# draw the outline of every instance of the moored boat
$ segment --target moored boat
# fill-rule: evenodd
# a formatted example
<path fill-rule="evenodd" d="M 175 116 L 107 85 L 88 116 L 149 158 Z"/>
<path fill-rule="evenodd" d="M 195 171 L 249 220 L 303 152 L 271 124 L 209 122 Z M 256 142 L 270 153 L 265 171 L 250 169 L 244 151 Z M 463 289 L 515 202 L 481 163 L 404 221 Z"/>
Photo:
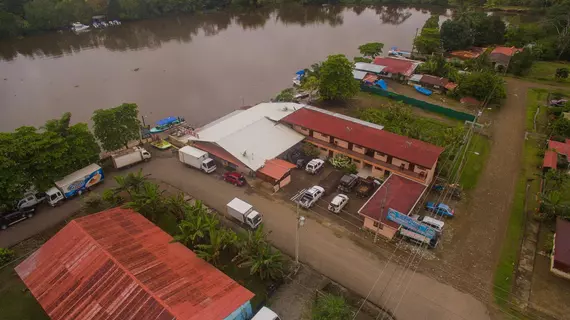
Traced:
<path fill-rule="evenodd" d="M 172 117 L 172 116 L 160 120 L 156 122 L 156 126 L 150 129 L 151 134 L 152 133 L 159 133 L 167 130 L 174 126 L 183 122 L 184 122 L 184 119 L 180 117 Z"/>

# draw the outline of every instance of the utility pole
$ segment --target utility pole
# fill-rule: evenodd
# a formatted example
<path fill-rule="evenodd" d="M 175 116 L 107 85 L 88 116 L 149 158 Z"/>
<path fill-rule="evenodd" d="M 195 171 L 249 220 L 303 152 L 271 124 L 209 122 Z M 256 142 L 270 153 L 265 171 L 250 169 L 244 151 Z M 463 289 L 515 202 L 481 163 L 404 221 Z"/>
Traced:
<path fill-rule="evenodd" d="M 300 232 L 300 228 L 304 226 L 305 221 L 305 217 L 300 215 L 299 207 L 299 203 L 297 201 L 296 210 L 297 215 L 296 222 L 296 230 L 295 251 L 295 262 L 297 269 L 299 265 L 299 245 L 300 241 L 299 240 Z"/>
<path fill-rule="evenodd" d="M 381 216 L 384 210 L 387 197 L 388 193 L 389 184 L 387 184 L 386 187 L 386 191 L 383 199 L 381 205 L 380 216 Z M 374 239 L 374 243 L 378 242 L 377 241 L 379 231 L 380 227 L 380 218 L 377 222 L 377 226 Z"/>

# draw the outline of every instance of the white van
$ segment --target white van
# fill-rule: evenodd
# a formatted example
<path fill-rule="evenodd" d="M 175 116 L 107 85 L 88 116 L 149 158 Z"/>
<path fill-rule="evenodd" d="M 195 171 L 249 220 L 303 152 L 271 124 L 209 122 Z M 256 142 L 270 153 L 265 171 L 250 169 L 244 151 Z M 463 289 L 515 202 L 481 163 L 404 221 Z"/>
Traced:
<path fill-rule="evenodd" d="M 261 308 L 258 312 L 251 320 L 280 320 L 280 317 L 274 312 L 270 309 L 266 307 Z"/>
<path fill-rule="evenodd" d="M 426 216 L 424 216 L 420 221 L 424 224 L 436 230 L 437 233 L 441 234 L 443 230 L 445 223 L 442 221 Z"/>

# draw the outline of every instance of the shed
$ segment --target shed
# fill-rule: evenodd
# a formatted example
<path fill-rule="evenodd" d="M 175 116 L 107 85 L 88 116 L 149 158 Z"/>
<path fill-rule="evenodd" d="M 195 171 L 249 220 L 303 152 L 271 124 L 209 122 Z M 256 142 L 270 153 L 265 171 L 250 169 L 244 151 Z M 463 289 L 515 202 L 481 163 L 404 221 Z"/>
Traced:
<path fill-rule="evenodd" d="M 557 218 L 556 223 L 556 230 L 554 240 L 553 252 L 551 256 L 551 272 L 558 276 L 570 279 L 570 222 L 561 218 Z"/>
<path fill-rule="evenodd" d="M 290 183 L 291 179 L 290 173 L 292 169 L 296 167 L 296 165 L 281 159 L 275 158 L 276 159 L 267 160 L 262 168 L 257 171 L 257 177 L 263 180 L 272 184 L 274 191 L 276 191 Z"/>
<path fill-rule="evenodd" d="M 198 258 L 196 254 L 178 242 L 174 242 L 172 237 L 138 213 L 128 209 L 116 208 L 73 220 L 14 269 L 52 320 L 67 319 L 81 320 L 86 319 L 157 320 L 166 319 L 189 320 L 241 320 L 250 319 L 252 315 L 250 300 L 255 295 L 202 259 Z"/>
<path fill-rule="evenodd" d="M 408 81 L 409 81 L 409 84 L 414 85 L 415 85 L 419 84 L 423 76 L 422 74 L 416 74 L 412 75 Z"/>
<path fill-rule="evenodd" d="M 362 80 L 367 74 L 367 72 L 358 70 L 354 70 L 352 71 L 354 79 L 358 80 Z"/>
<path fill-rule="evenodd" d="M 370 63 L 359 62 L 355 63 L 355 69 L 358 70 L 364 71 L 377 74 L 380 74 L 385 68 L 384 66 L 371 63 Z"/>

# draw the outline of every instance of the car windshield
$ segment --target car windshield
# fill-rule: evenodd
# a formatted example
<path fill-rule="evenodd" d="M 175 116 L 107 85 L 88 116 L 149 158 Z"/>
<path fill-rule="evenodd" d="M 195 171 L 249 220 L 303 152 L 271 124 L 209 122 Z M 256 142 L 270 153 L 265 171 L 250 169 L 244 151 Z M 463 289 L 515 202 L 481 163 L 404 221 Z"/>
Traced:
<path fill-rule="evenodd" d="M 215 165 L 214 161 L 210 161 L 205 164 L 207 168 L 211 168 L 215 166 Z"/>
<path fill-rule="evenodd" d="M 52 194 L 50 197 L 51 200 L 56 200 L 58 196 L 57 194 Z"/>

